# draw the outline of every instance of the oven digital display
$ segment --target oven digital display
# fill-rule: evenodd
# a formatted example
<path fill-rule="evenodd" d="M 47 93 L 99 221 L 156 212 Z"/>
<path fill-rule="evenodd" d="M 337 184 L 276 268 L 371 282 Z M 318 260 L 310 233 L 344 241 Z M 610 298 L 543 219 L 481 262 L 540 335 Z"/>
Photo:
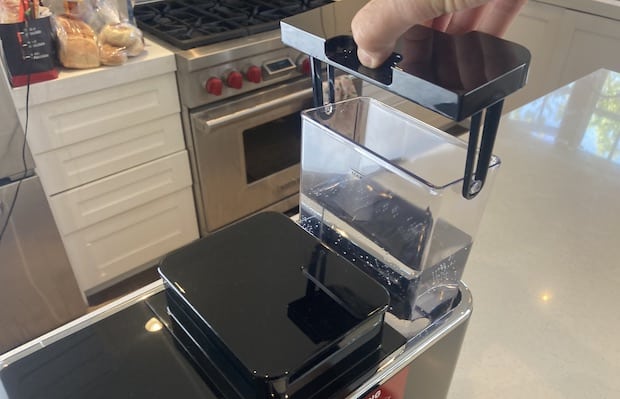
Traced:
<path fill-rule="evenodd" d="M 294 63 L 288 58 L 273 61 L 265 64 L 265 68 L 269 74 L 273 74 L 291 69 L 295 67 Z"/>

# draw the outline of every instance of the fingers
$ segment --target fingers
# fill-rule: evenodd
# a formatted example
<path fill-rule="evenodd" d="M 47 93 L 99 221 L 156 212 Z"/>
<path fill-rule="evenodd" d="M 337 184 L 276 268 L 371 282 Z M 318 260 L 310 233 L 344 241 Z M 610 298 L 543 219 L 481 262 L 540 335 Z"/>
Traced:
<path fill-rule="evenodd" d="M 423 25 L 429 26 L 436 30 L 441 31 L 446 31 L 446 30 L 450 24 L 453 14 L 445 14 L 443 15 L 438 17 L 433 20 L 432 20 L 430 24 L 426 23 Z"/>
<path fill-rule="evenodd" d="M 483 20 L 479 25 L 478 30 L 500 37 L 503 36 L 511 22 L 518 14 L 521 9 L 527 2 L 527 0 L 493 0 Z"/>
<path fill-rule="evenodd" d="M 477 29 L 485 14 L 491 4 L 487 3 L 485 5 L 455 12 L 450 20 L 450 24 L 443 30 L 450 34 L 459 34 L 471 31 Z"/>
<path fill-rule="evenodd" d="M 358 56 L 363 65 L 373 68 L 378 67 L 391 53 L 398 38 L 413 25 L 422 21 L 433 19 L 436 15 L 421 13 L 417 2 L 402 0 L 371 0 L 354 16 L 351 26 L 354 39 L 358 47 Z M 409 7 L 414 8 L 413 21 L 403 15 L 404 11 L 410 12 Z M 414 13 L 420 13 L 419 18 Z"/>
<path fill-rule="evenodd" d="M 354 16 L 351 27 L 354 39 L 358 46 L 358 57 L 365 66 L 375 68 L 387 59 L 392 52 L 397 41 L 401 35 L 414 25 L 433 20 L 432 24 L 435 29 L 442 30 L 447 29 L 456 32 L 462 32 L 478 28 L 488 33 L 499 35 L 503 34 L 506 29 L 506 25 L 515 17 L 527 0 L 371 0 Z M 488 7 L 480 7 L 488 3 Z M 451 16 L 449 14 L 461 11 Z"/>

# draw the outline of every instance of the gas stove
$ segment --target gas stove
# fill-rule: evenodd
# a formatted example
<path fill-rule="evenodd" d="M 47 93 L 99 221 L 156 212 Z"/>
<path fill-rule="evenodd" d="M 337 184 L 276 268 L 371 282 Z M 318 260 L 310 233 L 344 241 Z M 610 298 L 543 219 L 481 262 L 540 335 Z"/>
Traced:
<path fill-rule="evenodd" d="M 279 26 L 280 20 L 332 2 L 331 0 L 156 0 L 137 3 L 133 11 L 138 27 L 151 39 L 176 53 L 177 73 L 181 103 L 184 108 L 192 109 L 297 78 L 308 76 L 311 70 L 307 57 L 281 43 Z"/>
<path fill-rule="evenodd" d="M 184 50 L 231 39 L 250 35 L 279 28 L 279 21 L 284 18 L 331 2 L 331 0 L 272 0 L 268 1 L 252 0 L 166 0 L 137 5 L 134 10 L 134 14 L 140 28 L 172 44 L 178 48 Z"/>

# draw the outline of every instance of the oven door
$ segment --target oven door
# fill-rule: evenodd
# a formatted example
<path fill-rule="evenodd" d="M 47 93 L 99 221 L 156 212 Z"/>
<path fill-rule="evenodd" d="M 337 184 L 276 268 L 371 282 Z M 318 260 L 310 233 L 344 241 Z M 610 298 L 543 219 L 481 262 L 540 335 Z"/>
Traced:
<path fill-rule="evenodd" d="M 194 179 L 201 208 L 198 212 L 203 235 L 256 212 L 267 209 L 285 211 L 298 205 L 298 196 L 300 173 L 301 120 L 300 111 L 312 107 L 312 91 L 308 78 L 267 89 L 205 109 L 190 113 L 196 169 Z"/>

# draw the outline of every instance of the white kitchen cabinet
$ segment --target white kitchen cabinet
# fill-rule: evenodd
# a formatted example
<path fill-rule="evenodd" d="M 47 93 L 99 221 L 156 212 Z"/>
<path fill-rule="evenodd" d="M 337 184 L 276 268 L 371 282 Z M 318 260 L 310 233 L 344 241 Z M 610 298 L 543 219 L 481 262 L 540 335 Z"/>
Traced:
<path fill-rule="evenodd" d="M 510 27 L 504 38 L 525 45 L 533 55 L 526 87 L 507 98 L 504 111 L 510 111 L 568 83 L 601 68 L 620 71 L 620 24 L 617 18 L 620 14 L 620 1 L 615 5 L 611 2 L 603 4 L 594 0 L 565 1 L 559 0 L 547 1 L 529 1 Z M 591 14 L 600 11 L 600 15 Z M 603 9 L 609 12 L 603 14 Z"/>
<path fill-rule="evenodd" d="M 37 154 L 98 137 L 133 126 L 156 119 L 163 115 L 178 114 L 180 109 L 179 102 L 176 93 L 176 81 L 173 73 L 156 76 L 60 99 L 40 104 L 31 104 L 29 122 L 29 145 L 33 154 Z"/>
<path fill-rule="evenodd" d="M 36 154 L 38 173 L 45 181 L 46 191 L 53 195 L 69 189 L 107 176 L 166 155 L 174 151 L 181 151 L 184 147 L 183 137 L 179 133 L 182 129 L 179 117 L 173 114 L 147 122 L 123 128 L 98 136 L 66 145 L 50 151 Z"/>
<path fill-rule="evenodd" d="M 191 186 L 191 177 L 186 150 L 133 168 L 53 196 L 49 197 L 49 202 L 55 213 L 58 229 L 63 236 L 70 234 L 113 217 L 126 213 L 149 202 Z"/>
<path fill-rule="evenodd" d="M 147 53 L 122 66 L 73 71 L 63 70 L 58 79 L 31 85 L 29 99 L 28 141 L 39 175 L 80 289 L 88 296 L 157 262 L 161 256 L 198 238 L 198 233 L 188 156 L 184 142 L 175 72 L 174 54 L 151 42 L 147 42 Z M 25 88 L 13 89 L 13 102 L 25 127 Z"/>
<path fill-rule="evenodd" d="M 568 10 L 565 17 L 567 23 L 571 27 L 568 39 L 567 51 L 564 56 L 559 62 L 559 70 L 557 83 L 558 87 L 567 84 L 596 70 L 602 68 L 616 71 L 620 71 L 620 21 L 603 17 Z"/>
<path fill-rule="evenodd" d="M 539 97 L 558 87 L 557 79 L 549 67 L 557 56 L 564 40 L 563 21 L 566 13 L 566 9 L 530 1 L 522 10 L 505 34 L 504 38 L 524 46 L 529 50 L 532 56 L 527 83 L 525 87 L 507 97 L 504 106 L 504 112 L 510 111 Z"/>
<path fill-rule="evenodd" d="M 71 263 L 83 266 L 74 268 L 78 284 L 88 290 L 106 283 L 111 283 L 130 272 L 195 239 L 198 234 L 191 185 L 191 177 L 186 150 L 172 155 L 52 197 L 50 203 L 55 212 Z"/>

